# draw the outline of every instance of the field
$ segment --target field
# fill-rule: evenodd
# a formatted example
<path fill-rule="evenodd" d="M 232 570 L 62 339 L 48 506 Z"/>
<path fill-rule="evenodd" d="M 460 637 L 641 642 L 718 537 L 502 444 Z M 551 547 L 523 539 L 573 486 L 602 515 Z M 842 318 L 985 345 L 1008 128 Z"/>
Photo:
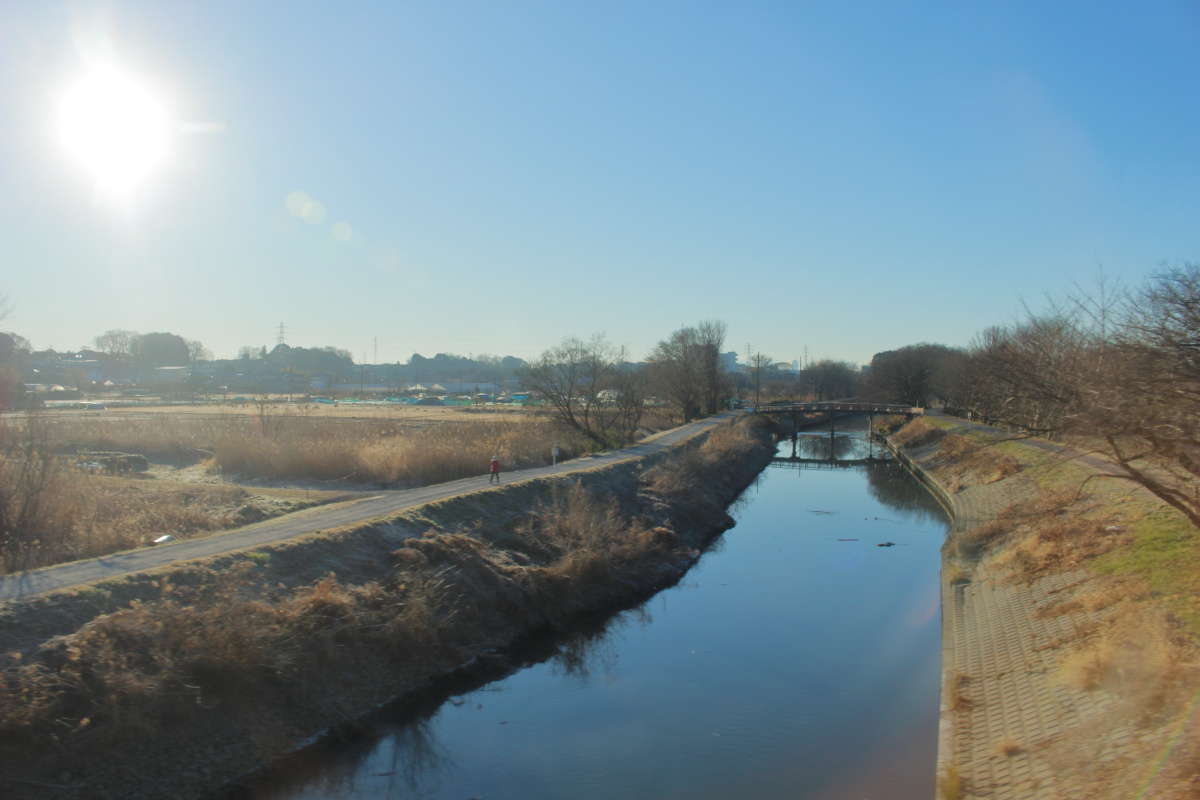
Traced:
<path fill-rule="evenodd" d="M 61 411 L 5 416 L 0 426 L 0 570 L 11 571 L 113 552 L 142 545 L 159 536 L 185 537 L 231 528 L 337 497 L 346 491 L 413 487 L 485 473 L 491 456 L 498 457 L 504 471 L 548 464 L 555 445 L 566 460 L 596 448 L 577 433 L 562 429 L 549 414 L 530 409 L 497 407 L 485 409 L 428 406 L 310 405 L 274 403 L 233 406 L 172 406 L 113 409 L 96 412 Z M 145 458 L 147 468 L 118 475 L 103 474 L 98 467 L 113 453 Z"/>

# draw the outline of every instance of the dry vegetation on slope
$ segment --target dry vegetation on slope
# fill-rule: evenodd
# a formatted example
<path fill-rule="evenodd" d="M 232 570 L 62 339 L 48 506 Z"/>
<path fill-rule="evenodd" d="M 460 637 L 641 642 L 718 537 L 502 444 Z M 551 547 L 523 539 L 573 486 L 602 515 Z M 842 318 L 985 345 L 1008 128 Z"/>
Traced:
<path fill-rule="evenodd" d="M 1086 723 L 1047 741 L 1021 742 L 1010 758 L 1032 754 L 1059 765 L 1061 780 L 1098 798 L 1155 797 L 1163 800 L 1195 796 L 1200 768 L 1200 735 L 1193 702 L 1200 683 L 1200 536 L 1185 516 L 1129 481 L 1106 476 L 1094 465 L 1083 464 L 1007 436 L 963 428 L 950 418 L 913 422 L 896 437 L 950 492 L 962 494 L 978 507 L 983 491 L 1009 500 L 999 511 L 956 530 L 946 542 L 947 581 L 1013 587 L 1017 596 L 1032 590 L 1037 597 L 1056 576 L 1080 575 L 1063 588 L 1051 590 L 1032 613 L 1041 620 L 1070 616 L 1069 633 L 1037 645 L 1058 663 L 1047 682 L 1090 694 L 1093 711 Z M 961 797 L 974 797 L 971 781 L 962 779 Z M 984 463 L 989 453 L 998 463 L 993 472 Z M 1169 758 L 1155 764 L 1154 755 L 1169 752 Z M 956 712 L 968 716 L 974 711 L 967 704 Z"/>
<path fill-rule="evenodd" d="M 128 797 L 134 784 L 177 797 L 198 795 L 207 781 L 228 779 L 324 725 L 340 721 L 524 632 L 565 623 L 573 615 L 628 602 L 682 575 L 709 536 L 730 524 L 721 510 L 770 458 L 771 441 L 756 421 L 747 420 L 668 457 L 650 470 L 628 463 L 581 473 L 577 478 L 533 480 L 436 503 L 369 528 L 313 536 L 162 575 L 150 595 L 39 645 L 21 639 L 20 626 L 7 626 L 0 669 L 0 754 L 5 764 L 23 764 L 22 773 L 1 775 L 15 791 L 27 786 L 12 779 L 59 783 L 54 793 L 41 788 L 28 796 Z M 173 784 L 188 764 L 212 768 L 206 777 Z M 696 507 L 710 510 L 703 528 L 692 524 Z M 62 613 L 85 602 L 65 597 Z M 119 583 L 90 591 L 116 593 Z"/>
<path fill-rule="evenodd" d="M 212 474 L 259 481 L 320 481 L 327 490 L 347 482 L 404 487 L 436 483 L 483 473 L 491 455 L 498 455 L 506 471 L 548 463 L 552 445 L 558 444 L 565 459 L 586 449 L 579 436 L 565 432 L 544 416 L 466 417 L 464 422 L 414 423 L 409 419 L 361 420 L 292 414 L 263 413 L 210 416 L 161 414 L 138 417 L 38 417 L 0 424 L 0 573 L 32 568 L 142 546 L 158 535 L 182 536 L 240 526 L 332 498 L 335 494 L 319 492 L 313 498 L 272 498 L 270 489 L 248 489 L 217 482 L 183 486 L 160 480 L 105 477 L 81 472 L 74 462 L 89 460 L 83 453 L 94 450 L 134 453 L 177 463 L 203 462 Z"/>

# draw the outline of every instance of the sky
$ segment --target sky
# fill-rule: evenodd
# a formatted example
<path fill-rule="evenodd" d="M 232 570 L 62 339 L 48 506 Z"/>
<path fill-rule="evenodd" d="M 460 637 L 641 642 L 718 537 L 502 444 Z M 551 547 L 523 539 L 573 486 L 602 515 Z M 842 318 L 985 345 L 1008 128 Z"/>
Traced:
<path fill-rule="evenodd" d="M 977 332 L 1104 276 L 1135 285 L 1164 266 L 1200 261 L 1200 5 L 1195 2 L 830 3 L 580 2 L 24 2 L 0 3 L 0 291 L 12 308 L 0 328 L 18 332 L 39 348 L 76 349 L 109 328 L 176 332 L 230 358 L 241 345 L 274 345 L 281 322 L 289 345 L 345 347 L 359 360 L 406 361 L 413 352 L 535 356 L 566 336 L 602 333 L 638 358 L 681 325 L 717 318 L 728 323 L 728 350 L 764 352 L 779 360 L 826 357 L 864 363 L 877 351 L 923 341 L 965 346 Z M 64 120 L 65 97 L 100 64 L 115 65 L 159 111 L 165 135 L 144 144 L 133 127 L 134 154 L 163 150 L 118 195 L 95 177 L 118 161 L 66 145 L 101 135 Z"/>

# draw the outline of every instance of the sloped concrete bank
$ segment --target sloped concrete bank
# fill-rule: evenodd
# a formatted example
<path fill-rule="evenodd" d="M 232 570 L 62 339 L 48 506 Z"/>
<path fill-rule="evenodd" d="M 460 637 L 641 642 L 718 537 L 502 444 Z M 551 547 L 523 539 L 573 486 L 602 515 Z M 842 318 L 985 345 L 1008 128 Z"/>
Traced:
<path fill-rule="evenodd" d="M 576 617 L 628 604 L 680 579 L 713 538 L 733 524 L 725 509 L 752 482 L 774 453 L 773 440 L 764 422 L 745 419 L 707 432 L 665 454 L 560 476 L 533 479 L 431 503 L 367 525 L 312 534 L 258 549 L 176 566 L 9 608 L 0 635 L 4 658 L 0 679 L 0 795 L 15 798 L 202 798 L 328 729 L 352 723 L 382 704 L 427 686 L 430 681 L 540 631 L 566 629 Z"/>
<path fill-rule="evenodd" d="M 1104 467 L 1078 464 L 1068 450 L 1050 457 L 1048 444 L 1017 441 L 1007 434 L 949 418 L 928 420 L 923 430 L 910 426 L 888 440 L 888 448 L 923 482 L 948 512 L 953 522 L 942 552 L 942 683 L 937 764 L 938 799 L 1055 800 L 1062 798 L 1191 798 L 1196 788 L 1196 724 L 1180 711 L 1196 683 L 1161 654 L 1171 648 L 1158 634 L 1156 600 L 1135 583 L 1114 584 L 1100 573 L 1107 558 L 1129 546 L 1138 515 L 1159 513 L 1156 500 L 1122 482 L 1118 490 L 1094 480 Z"/>

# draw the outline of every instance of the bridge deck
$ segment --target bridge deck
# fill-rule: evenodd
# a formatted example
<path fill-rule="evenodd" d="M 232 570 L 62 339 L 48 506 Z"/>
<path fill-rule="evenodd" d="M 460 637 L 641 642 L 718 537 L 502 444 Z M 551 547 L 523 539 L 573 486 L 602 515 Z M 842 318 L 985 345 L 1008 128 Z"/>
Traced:
<path fill-rule="evenodd" d="M 821 401 L 817 402 L 775 403 L 753 406 L 749 409 L 751 413 L 802 413 L 831 412 L 887 414 L 895 414 L 909 416 L 916 416 L 925 414 L 923 408 L 897 404 L 839 401 Z"/>

